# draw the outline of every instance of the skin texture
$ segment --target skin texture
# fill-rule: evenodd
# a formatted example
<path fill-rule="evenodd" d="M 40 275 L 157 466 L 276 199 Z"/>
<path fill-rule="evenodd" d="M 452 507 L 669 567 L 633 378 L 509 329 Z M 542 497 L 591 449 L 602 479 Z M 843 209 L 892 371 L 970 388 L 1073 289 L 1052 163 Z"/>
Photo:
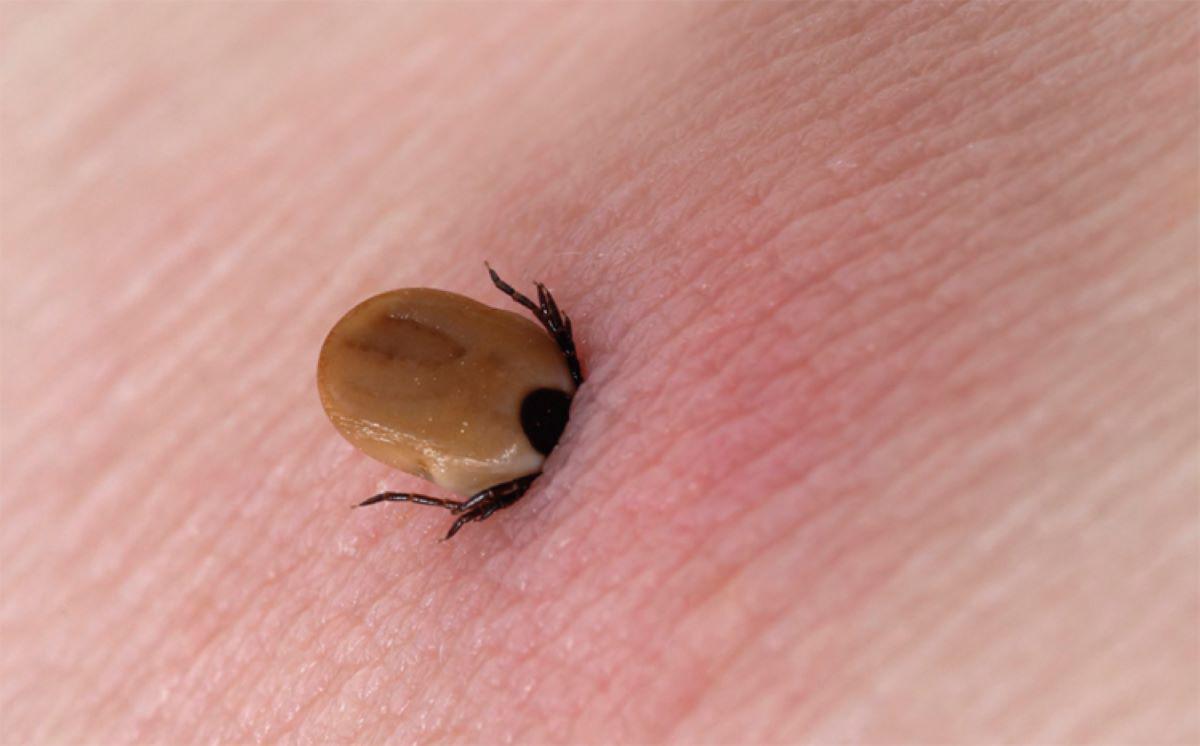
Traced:
<path fill-rule="evenodd" d="M 1199 739 L 1200 522 L 1198 518 L 1197 7 L 1185 3 L 524 6 L 25 4 L 0 5 L 3 64 L 3 460 L 0 721 L 3 742 L 979 742 L 1194 742 Z M 347 506 L 379 490 L 429 487 L 357 454 L 326 421 L 314 388 L 314 360 L 329 326 L 357 301 L 393 287 L 432 286 L 498 302 L 481 268 L 485 257 L 514 285 L 544 280 L 573 319 L 589 376 L 546 474 L 520 504 L 442 544 L 445 512 L 405 505 L 350 511 Z"/>

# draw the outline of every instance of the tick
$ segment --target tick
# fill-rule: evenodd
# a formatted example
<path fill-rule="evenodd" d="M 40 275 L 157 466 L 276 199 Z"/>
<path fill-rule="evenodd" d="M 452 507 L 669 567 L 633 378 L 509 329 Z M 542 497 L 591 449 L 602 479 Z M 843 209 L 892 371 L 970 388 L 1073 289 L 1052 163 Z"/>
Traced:
<path fill-rule="evenodd" d="M 414 493 L 381 492 L 355 507 L 388 502 L 407 502 L 443 508 L 457 517 L 444 539 L 452 538 L 466 523 L 483 520 L 516 502 L 527 492 L 565 429 L 573 396 L 583 380 L 569 317 L 561 312 L 545 285 L 536 282 L 538 302 L 515 290 L 485 263 L 493 285 L 532 313 L 541 326 L 516 313 L 491 307 L 455 293 L 427 288 L 398 289 L 369 298 L 346 313 L 329 332 L 319 355 L 317 381 L 323 407 L 337 430 L 355 446 L 374 459 L 468 497 L 453 501 Z"/>

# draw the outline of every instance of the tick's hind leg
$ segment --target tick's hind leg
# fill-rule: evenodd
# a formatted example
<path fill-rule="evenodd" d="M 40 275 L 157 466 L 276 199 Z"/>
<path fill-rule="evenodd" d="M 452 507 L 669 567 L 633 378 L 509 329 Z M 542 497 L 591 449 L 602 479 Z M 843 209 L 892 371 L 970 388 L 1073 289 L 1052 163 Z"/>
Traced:
<path fill-rule="evenodd" d="M 492 486 L 473 495 L 451 511 L 457 514 L 467 513 L 505 499 L 509 500 L 509 505 L 525 494 L 536 477 L 540 475 L 540 472 Z"/>
<path fill-rule="evenodd" d="M 373 496 L 352 507 L 363 507 L 387 501 L 398 502 L 409 502 L 417 504 L 444 508 L 456 513 L 464 503 L 459 501 L 436 498 L 414 493 L 384 492 Z"/>
<path fill-rule="evenodd" d="M 386 502 L 407 502 L 422 505 L 444 508 L 459 516 L 443 540 L 453 537 L 466 523 L 485 520 L 498 510 L 510 506 L 523 496 L 540 473 L 535 473 L 493 486 L 476 493 L 464 501 L 437 498 L 414 493 L 384 492 L 373 496 L 353 507 L 361 507 Z"/>
<path fill-rule="evenodd" d="M 584 382 L 574 340 L 570 318 L 558 308 L 549 290 L 540 282 L 534 283 L 538 291 L 539 302 L 535 303 L 529 298 L 501 279 L 491 266 L 484 262 L 494 285 L 516 302 L 530 310 L 546 329 L 559 346 L 562 351 L 572 378 L 577 386 Z"/>
<path fill-rule="evenodd" d="M 538 474 L 532 474 L 482 490 L 452 509 L 453 513 L 461 515 L 452 526 L 443 540 L 451 539 L 466 523 L 485 520 L 498 510 L 508 507 L 523 497 Z"/>

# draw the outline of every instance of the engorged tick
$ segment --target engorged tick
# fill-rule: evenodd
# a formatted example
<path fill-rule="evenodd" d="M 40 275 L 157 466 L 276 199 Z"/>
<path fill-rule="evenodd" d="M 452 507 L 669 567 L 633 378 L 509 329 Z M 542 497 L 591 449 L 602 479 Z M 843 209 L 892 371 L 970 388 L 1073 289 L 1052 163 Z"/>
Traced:
<path fill-rule="evenodd" d="M 400 289 L 374 296 L 350 310 L 331 330 L 322 347 L 318 364 L 318 388 L 324 409 L 338 431 L 368 456 L 468 497 L 460 502 L 412 493 L 382 492 L 355 507 L 391 501 L 443 507 L 458 517 L 444 538 L 450 539 L 468 522 L 483 520 L 520 499 L 530 487 L 565 428 L 573 395 L 583 381 L 569 317 L 560 311 L 549 291 L 539 282 L 537 304 L 507 284 L 487 265 L 493 285 L 533 313 L 546 332 L 524 317 L 445 291 L 423 288 Z"/>

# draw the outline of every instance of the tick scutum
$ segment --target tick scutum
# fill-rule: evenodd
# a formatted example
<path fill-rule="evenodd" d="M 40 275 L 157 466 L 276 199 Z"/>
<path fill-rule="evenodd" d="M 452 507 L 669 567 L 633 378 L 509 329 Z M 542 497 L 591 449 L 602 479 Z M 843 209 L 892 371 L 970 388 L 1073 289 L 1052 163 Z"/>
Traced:
<path fill-rule="evenodd" d="M 540 388 L 527 395 L 521 403 L 520 419 L 523 430 L 535 450 L 544 455 L 548 455 L 557 444 L 567 424 L 572 397 L 564 391 L 546 388 Z"/>

